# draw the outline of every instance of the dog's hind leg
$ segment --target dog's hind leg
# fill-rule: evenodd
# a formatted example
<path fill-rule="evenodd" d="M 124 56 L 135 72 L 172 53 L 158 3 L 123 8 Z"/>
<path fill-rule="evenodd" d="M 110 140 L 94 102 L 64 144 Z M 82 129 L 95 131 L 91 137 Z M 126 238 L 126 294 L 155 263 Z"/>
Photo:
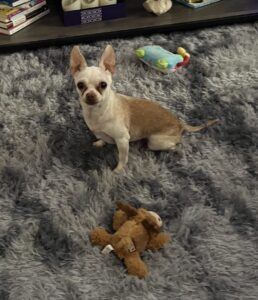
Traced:
<path fill-rule="evenodd" d="M 163 134 L 165 135 L 151 135 L 148 139 L 148 148 L 153 151 L 161 151 L 172 150 L 176 150 L 176 145 L 181 142 L 181 135 L 174 136 L 172 135 L 167 135 Z"/>
<path fill-rule="evenodd" d="M 102 140 L 100 139 L 96 141 L 93 143 L 93 146 L 98 148 L 103 147 L 106 143 Z"/>

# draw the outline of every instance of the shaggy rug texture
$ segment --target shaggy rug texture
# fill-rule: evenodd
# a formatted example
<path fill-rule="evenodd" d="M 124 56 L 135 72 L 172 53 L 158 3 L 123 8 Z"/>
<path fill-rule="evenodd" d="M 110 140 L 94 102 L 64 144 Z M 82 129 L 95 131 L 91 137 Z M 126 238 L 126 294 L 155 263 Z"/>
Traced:
<path fill-rule="evenodd" d="M 114 299 L 143 300 L 174 299 L 187 300 L 228 299 L 256 300 L 258 296 L 258 187 L 257 179 L 258 155 L 257 145 L 258 137 L 258 23 L 182 32 L 129 39 L 118 39 L 111 41 L 117 53 L 117 73 L 114 79 L 114 89 L 127 94 L 154 99 L 191 124 L 200 124 L 209 119 L 220 118 L 221 124 L 198 133 L 185 135 L 181 152 L 148 152 L 141 143 L 131 144 L 129 162 L 125 174 L 116 175 L 110 170 L 115 166 L 117 154 L 115 146 L 108 145 L 102 149 L 94 149 L 91 145 L 94 138 L 84 123 L 78 99 L 69 70 L 69 56 L 72 46 L 18 52 L 8 55 L 0 55 L 0 150 L 0 300 L 70 299 Z M 156 253 L 146 252 L 143 258 L 151 270 L 145 281 L 128 276 L 122 263 L 112 254 L 104 256 L 98 247 L 92 247 L 87 233 L 93 228 L 100 225 L 111 230 L 111 220 L 117 199 L 125 200 L 138 207 L 142 206 L 159 214 L 164 222 L 164 229 L 172 235 L 172 242 L 164 249 Z M 134 57 L 134 49 L 145 44 L 158 44 L 174 52 L 177 46 L 184 46 L 192 55 L 190 65 L 172 74 L 164 75 L 144 65 Z M 84 44 L 80 47 L 90 63 L 95 64 L 107 42 L 99 42 L 89 45 Z"/>

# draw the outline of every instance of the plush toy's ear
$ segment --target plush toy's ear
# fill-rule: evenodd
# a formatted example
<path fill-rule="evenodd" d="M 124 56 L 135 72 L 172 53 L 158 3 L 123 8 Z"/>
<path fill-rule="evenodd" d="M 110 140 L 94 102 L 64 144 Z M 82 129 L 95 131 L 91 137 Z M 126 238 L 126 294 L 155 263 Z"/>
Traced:
<path fill-rule="evenodd" d="M 143 226 L 149 231 L 156 232 L 156 233 L 160 232 L 160 227 L 155 218 L 151 215 L 147 215 L 143 221 L 142 222 Z"/>
<path fill-rule="evenodd" d="M 133 207 L 126 203 L 120 201 L 116 203 L 118 209 L 123 210 L 121 211 L 125 212 L 128 217 L 132 217 L 136 215 L 137 215 L 137 209 Z"/>

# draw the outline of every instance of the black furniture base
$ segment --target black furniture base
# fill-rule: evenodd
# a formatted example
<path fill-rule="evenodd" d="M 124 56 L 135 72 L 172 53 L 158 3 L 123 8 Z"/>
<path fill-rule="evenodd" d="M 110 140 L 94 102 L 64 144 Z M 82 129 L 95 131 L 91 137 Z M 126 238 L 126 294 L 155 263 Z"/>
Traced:
<path fill-rule="evenodd" d="M 0 52 L 11 51 L 20 49 L 72 43 L 88 42 L 99 39 L 119 37 L 124 37 L 161 32 L 168 32 L 174 30 L 180 30 L 193 29 L 201 27 L 249 21 L 253 21 L 258 19 L 258 0 L 223 0 L 214 4 L 195 10 L 187 7 L 174 1 L 174 6 L 168 13 L 159 17 L 153 15 L 145 11 L 142 6 L 143 0 L 127 0 L 128 14 L 126 18 L 77 26 L 64 27 L 58 9 L 57 1 L 48 1 L 52 12 L 46 17 L 12 36 L 8 36 L 0 35 Z"/>

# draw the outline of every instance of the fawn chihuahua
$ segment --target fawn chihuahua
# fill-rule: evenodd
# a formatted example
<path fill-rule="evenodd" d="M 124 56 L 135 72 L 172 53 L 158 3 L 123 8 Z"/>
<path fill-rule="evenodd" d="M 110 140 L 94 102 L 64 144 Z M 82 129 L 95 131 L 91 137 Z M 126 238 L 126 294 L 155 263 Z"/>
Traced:
<path fill-rule="evenodd" d="M 119 152 L 119 160 L 114 172 L 120 172 L 124 168 L 128 160 L 129 142 L 143 139 L 147 139 L 148 143 L 148 148 L 152 150 L 171 150 L 175 149 L 177 144 L 180 143 L 183 131 L 195 132 L 218 122 L 217 120 L 209 121 L 205 125 L 195 126 L 191 126 L 180 120 L 169 111 L 153 101 L 131 97 L 119 94 L 112 90 L 112 76 L 115 71 L 115 52 L 109 44 L 105 49 L 101 57 L 98 67 L 93 66 L 89 67 L 78 46 L 76 46 L 72 49 L 70 61 L 70 67 L 80 99 L 83 112 L 83 116 L 87 125 L 97 138 L 97 140 L 93 145 L 97 147 L 101 147 L 108 143 L 116 144 Z"/>

